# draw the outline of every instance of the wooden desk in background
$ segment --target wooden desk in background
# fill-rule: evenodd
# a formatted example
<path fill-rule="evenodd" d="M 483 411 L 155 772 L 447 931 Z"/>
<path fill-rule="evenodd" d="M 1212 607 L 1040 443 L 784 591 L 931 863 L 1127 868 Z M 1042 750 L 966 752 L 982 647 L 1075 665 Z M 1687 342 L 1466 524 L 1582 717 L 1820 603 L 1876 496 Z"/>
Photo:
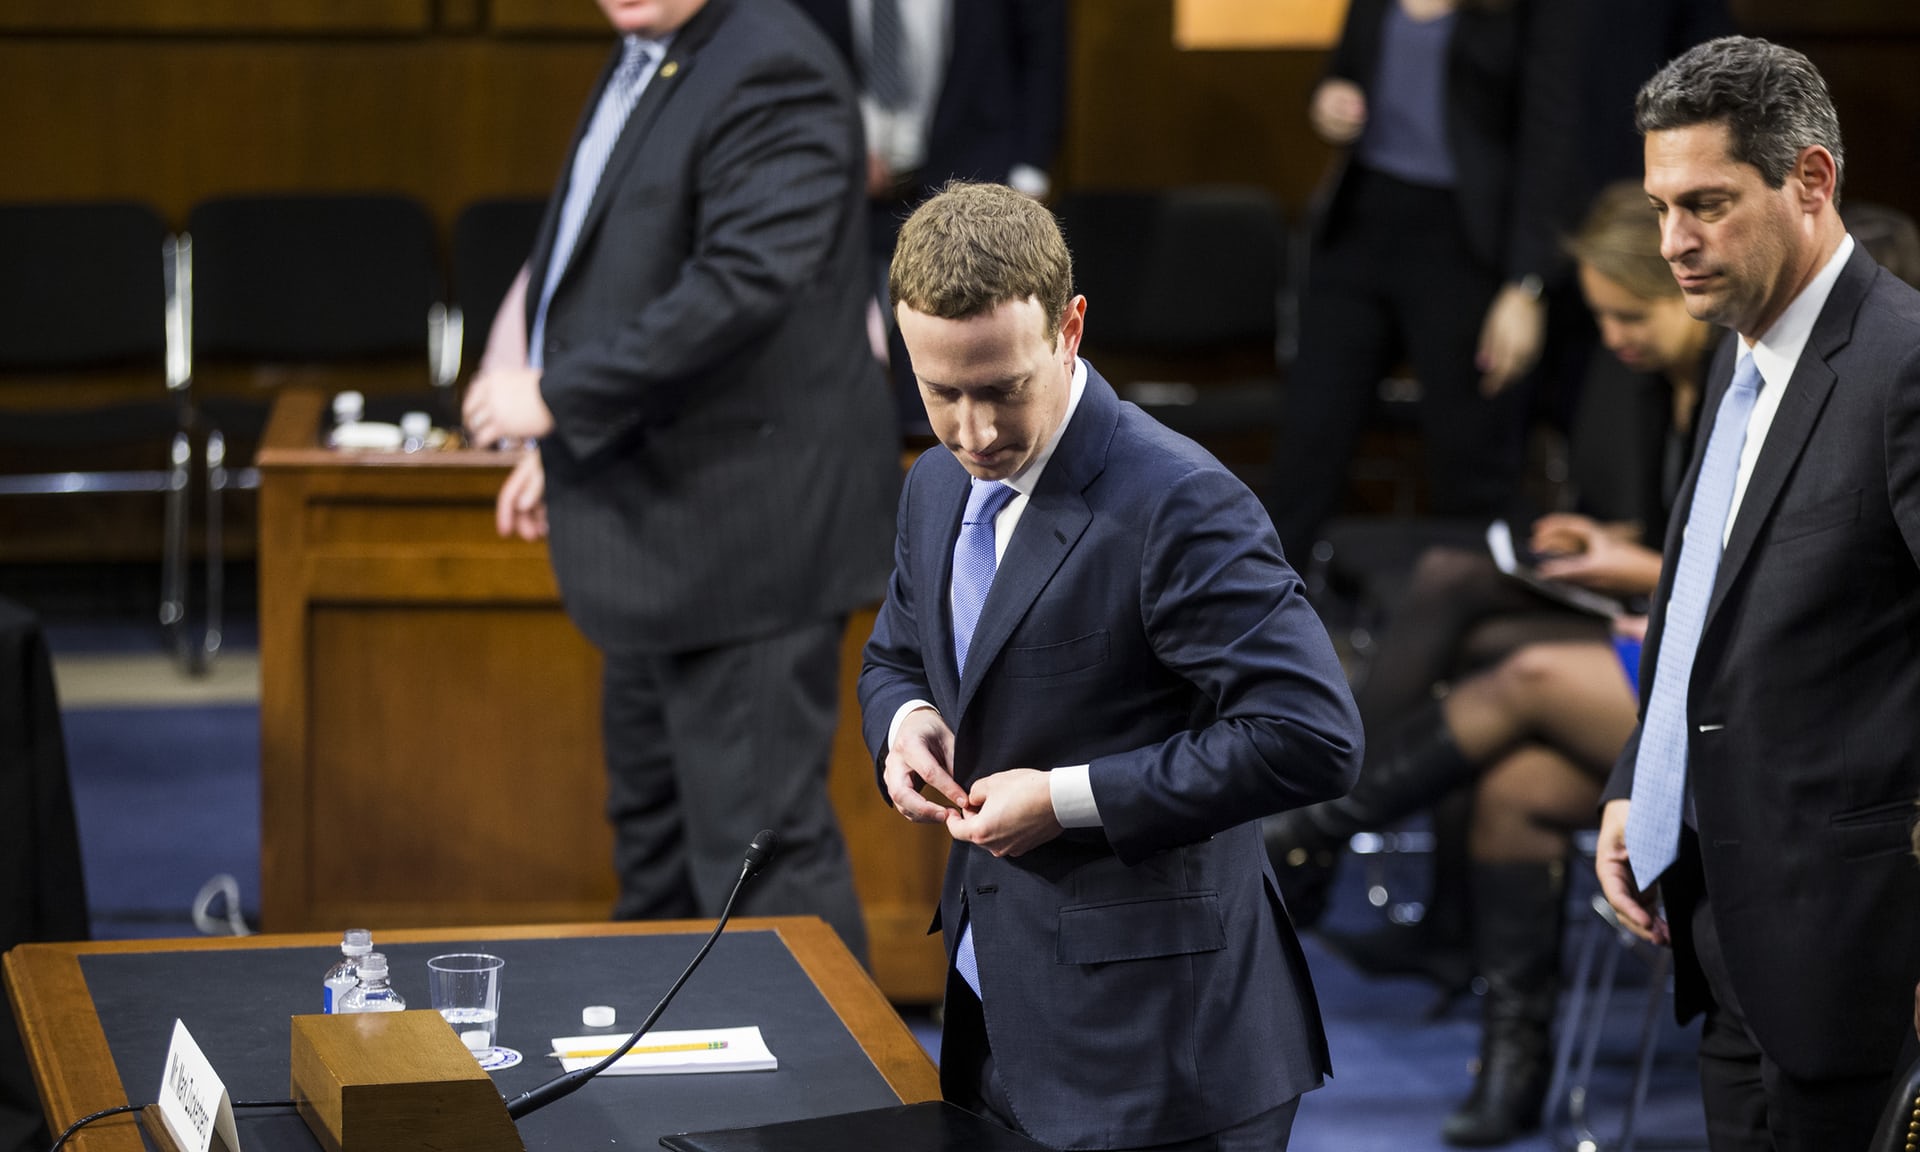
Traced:
<path fill-rule="evenodd" d="M 4 956 L 5 979 L 49 1120 L 56 1132 L 79 1117 L 107 1108 L 150 1101 L 157 1084 L 124 1084 L 82 970 L 82 958 L 88 955 L 335 947 L 337 932 L 289 936 L 21 945 Z M 904 1103 L 939 1098 L 938 1073 L 915 1039 L 826 925 L 815 918 L 786 917 L 735 920 L 727 933 L 773 930 L 888 1086 Z M 481 940 L 579 940 L 709 931 L 711 922 L 502 927 L 382 932 L 375 937 L 382 946 Z M 144 1147 L 132 1114 L 95 1122 L 72 1142 L 82 1152 L 142 1152 Z M 314 969 L 311 988 L 300 989 L 317 1003 L 321 969 Z M 522 973 L 516 986 L 525 1005 L 529 978 Z M 537 1069 L 548 1062 L 527 1051 L 528 1066 Z M 698 937 L 689 935 L 686 959 L 696 950 Z M 513 1011 L 510 990 L 502 1014 Z M 287 1022 L 280 1020 L 264 1026 L 277 1029 Z"/>
<path fill-rule="evenodd" d="M 272 932 L 596 920 L 607 916 L 615 896 L 599 725 L 599 657 L 564 614 L 544 546 L 495 536 L 492 506 L 511 459 L 497 453 L 345 454 L 319 447 L 316 435 L 328 398 L 316 390 L 292 390 L 279 400 L 260 453 L 260 605 L 263 924 Z M 896 1002 L 935 1002 L 945 986 L 939 938 L 925 935 L 938 895 L 948 838 L 901 820 L 880 798 L 859 733 L 854 687 L 873 612 L 853 616 L 843 645 L 840 714 L 830 789 L 850 851 L 869 932 L 870 963 L 879 987 Z"/>

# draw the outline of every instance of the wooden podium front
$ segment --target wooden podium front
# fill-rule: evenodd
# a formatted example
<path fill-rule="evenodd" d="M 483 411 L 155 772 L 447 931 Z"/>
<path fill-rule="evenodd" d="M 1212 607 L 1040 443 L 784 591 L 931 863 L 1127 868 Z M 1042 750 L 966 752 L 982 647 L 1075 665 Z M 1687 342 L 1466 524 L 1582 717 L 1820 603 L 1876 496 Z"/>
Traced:
<path fill-rule="evenodd" d="M 337 453 L 318 444 L 324 394 L 296 389 L 280 399 L 260 453 L 262 919 L 269 932 L 602 920 L 616 897 L 599 728 L 599 657 L 563 612 L 544 545 L 500 539 L 493 530 L 493 500 L 509 469 L 501 454 L 467 450 L 403 454 Z M 841 712 L 830 788 L 850 851 L 867 922 L 874 979 L 895 1002 L 935 1002 L 945 981 L 938 937 L 926 937 L 948 844 L 941 831 L 907 824 L 880 799 L 859 733 L 854 685 L 873 612 L 853 617 L 843 646 Z"/>

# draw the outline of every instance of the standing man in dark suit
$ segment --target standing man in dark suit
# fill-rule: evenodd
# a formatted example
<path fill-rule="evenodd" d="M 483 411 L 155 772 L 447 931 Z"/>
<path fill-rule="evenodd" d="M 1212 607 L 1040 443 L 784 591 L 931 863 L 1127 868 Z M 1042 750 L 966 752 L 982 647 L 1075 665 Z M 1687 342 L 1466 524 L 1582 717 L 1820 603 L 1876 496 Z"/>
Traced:
<path fill-rule="evenodd" d="M 885 519 L 898 485 L 894 423 L 863 332 L 867 300 L 859 122 L 846 70 L 819 31 L 785 3 L 762 0 L 599 0 L 623 42 L 597 88 L 519 284 L 509 295 L 464 410 L 476 441 L 539 437 L 500 492 L 500 530 L 535 539 L 551 527 L 551 558 L 570 615 L 605 657 L 603 721 L 622 919 L 717 915 L 755 830 L 771 825 L 782 838 L 782 862 L 745 893 L 743 911 L 820 914 L 861 954 L 865 933 L 826 787 L 838 692 L 838 654 L 847 611 L 878 596 L 886 568 Z"/>
<path fill-rule="evenodd" d="M 1359 763 L 1359 721 L 1331 646 L 1255 497 L 1216 460 L 1123 401 L 1078 355 L 1087 301 L 1071 295 L 1071 260 L 1051 214 L 1003 185 L 954 185 L 921 207 L 904 226 L 892 266 L 891 291 L 931 424 L 943 445 L 915 463 L 900 502 L 893 581 L 868 648 L 860 685 L 864 727 L 884 794 L 908 820 L 944 825 L 954 840 L 938 915 L 950 961 L 941 1071 L 945 1096 L 1057 1148 L 1284 1149 L 1300 1094 L 1318 1085 L 1329 1061 L 1307 970 L 1265 859 L 1257 817 L 1344 793 Z"/>
<path fill-rule="evenodd" d="M 1839 126 L 1823 79 L 1803 55 L 1759 40 L 1724 37 L 1679 56 L 1642 88 L 1636 107 L 1646 155 L 1645 188 L 1662 222 L 1662 246 L 1693 315 L 1733 329 L 1709 373 L 1700 444 L 1674 509 L 1643 667 L 1642 719 L 1607 788 L 1597 868 L 1608 899 L 1636 934 L 1676 949 L 1676 1008 L 1683 1019 L 1704 1010 L 1700 1069 L 1713 1148 L 1853 1152 L 1866 1147 L 1905 1039 L 1912 982 L 1920 969 L 1920 876 L 1906 852 L 1920 757 L 1920 294 L 1880 268 L 1847 234 L 1837 212 L 1843 157 Z"/>
<path fill-rule="evenodd" d="M 1048 195 L 1065 112 L 1067 31 L 1066 0 L 796 0 L 847 54 L 861 82 L 860 101 L 867 142 L 867 178 L 875 278 L 885 299 L 884 279 L 898 230 L 907 213 L 950 179 L 1001 182 L 1040 199 Z M 892 376 L 904 427 L 924 430 L 924 414 L 897 328 L 888 323 Z"/>

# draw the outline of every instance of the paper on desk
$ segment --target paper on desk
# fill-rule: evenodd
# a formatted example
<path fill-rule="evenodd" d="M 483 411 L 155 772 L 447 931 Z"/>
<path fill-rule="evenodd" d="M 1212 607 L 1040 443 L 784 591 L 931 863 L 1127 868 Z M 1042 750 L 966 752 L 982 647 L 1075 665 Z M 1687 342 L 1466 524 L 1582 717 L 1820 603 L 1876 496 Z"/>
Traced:
<path fill-rule="evenodd" d="M 725 1047 L 673 1052 L 632 1052 L 615 1062 L 601 1075 L 672 1074 L 777 1070 L 778 1062 L 765 1043 L 758 1026 L 732 1028 L 649 1032 L 638 1041 L 636 1049 L 676 1045 L 724 1042 Z M 602 1035 L 554 1038 L 551 1051 L 611 1050 L 624 1041 L 625 1035 Z M 603 1057 L 560 1058 L 565 1071 L 572 1072 L 593 1066 Z"/>

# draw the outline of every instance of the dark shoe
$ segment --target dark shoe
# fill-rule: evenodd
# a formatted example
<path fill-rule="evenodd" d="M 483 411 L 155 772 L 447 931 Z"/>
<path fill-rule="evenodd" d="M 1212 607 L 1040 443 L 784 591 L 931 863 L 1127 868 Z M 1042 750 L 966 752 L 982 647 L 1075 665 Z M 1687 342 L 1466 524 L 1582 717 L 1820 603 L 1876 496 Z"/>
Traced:
<path fill-rule="evenodd" d="M 1457 1147 L 1499 1146 L 1539 1128 L 1550 1074 L 1550 1029 L 1557 1002 L 1565 877 L 1563 862 L 1474 865 L 1475 949 L 1486 984 L 1480 1066 L 1470 1097 L 1443 1123 L 1442 1139 Z"/>

